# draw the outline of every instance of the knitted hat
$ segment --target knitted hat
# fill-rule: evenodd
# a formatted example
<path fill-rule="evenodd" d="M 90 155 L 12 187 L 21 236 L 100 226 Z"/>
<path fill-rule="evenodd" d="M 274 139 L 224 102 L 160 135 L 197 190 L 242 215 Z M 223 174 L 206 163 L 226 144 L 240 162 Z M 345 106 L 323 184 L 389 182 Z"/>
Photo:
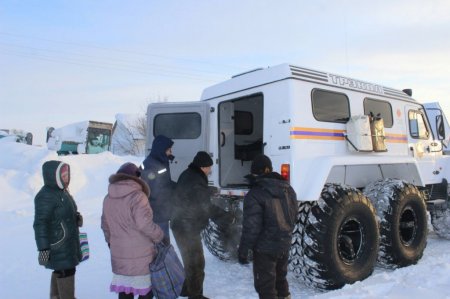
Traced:
<path fill-rule="evenodd" d="M 272 164 L 272 163 L 269 157 L 265 156 L 267 155 L 259 154 L 261 155 L 256 156 L 253 161 L 251 165 L 251 173 L 256 175 L 260 175 L 264 173 L 267 167 L 271 172 L 273 171 Z"/>
<path fill-rule="evenodd" d="M 197 167 L 208 167 L 213 165 L 213 162 L 209 154 L 204 151 L 199 151 L 194 158 L 192 164 Z"/>
<path fill-rule="evenodd" d="M 128 162 L 121 166 L 117 172 L 117 174 L 122 173 L 122 174 L 126 174 L 132 176 L 140 177 L 141 173 L 139 169 L 135 164 Z"/>

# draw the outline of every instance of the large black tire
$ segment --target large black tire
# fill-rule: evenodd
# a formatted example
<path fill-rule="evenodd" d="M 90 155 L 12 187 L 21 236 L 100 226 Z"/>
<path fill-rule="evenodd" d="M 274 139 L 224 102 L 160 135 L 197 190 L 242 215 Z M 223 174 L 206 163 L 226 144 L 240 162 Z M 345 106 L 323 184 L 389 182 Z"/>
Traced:
<path fill-rule="evenodd" d="M 377 256 L 379 237 L 377 222 L 375 218 L 375 211 L 369 200 L 359 191 L 350 187 L 334 184 L 326 184 L 322 190 L 320 200 L 313 202 L 300 202 L 298 221 L 294 230 L 290 255 L 290 269 L 302 280 L 308 285 L 320 289 L 335 289 L 354 282 L 367 278 L 373 271 Z"/>
<path fill-rule="evenodd" d="M 224 261 L 233 260 L 237 260 L 237 252 L 240 240 L 240 236 L 242 228 L 241 226 L 234 224 L 227 227 L 223 227 L 219 225 L 212 220 L 210 220 L 206 228 L 201 233 L 204 243 L 208 250 L 215 256 Z"/>
<path fill-rule="evenodd" d="M 215 256 L 224 261 L 233 260 L 237 260 L 237 254 L 242 228 L 242 200 L 233 198 L 213 198 L 211 202 L 220 207 L 225 211 L 234 213 L 234 223 L 225 226 L 222 224 L 217 223 L 212 219 L 210 219 L 208 224 L 201 234 L 203 241 L 207 249 Z"/>
<path fill-rule="evenodd" d="M 369 184 L 365 189 L 364 193 L 372 202 L 377 211 L 377 214 L 380 219 L 380 251 L 378 257 L 378 261 L 381 266 L 392 268 L 402 267 L 414 264 L 422 257 L 427 241 L 427 216 L 425 203 L 422 195 L 418 189 L 413 185 L 401 180 L 395 179 L 386 179 Z"/>

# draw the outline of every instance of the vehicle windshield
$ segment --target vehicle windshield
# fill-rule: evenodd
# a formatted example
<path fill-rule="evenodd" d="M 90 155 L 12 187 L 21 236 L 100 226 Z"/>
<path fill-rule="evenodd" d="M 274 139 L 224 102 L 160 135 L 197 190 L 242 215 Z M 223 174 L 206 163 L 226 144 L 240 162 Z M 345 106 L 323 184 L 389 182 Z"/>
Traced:
<path fill-rule="evenodd" d="M 87 144 L 86 153 L 91 154 L 100 153 L 106 151 L 108 151 L 110 147 L 111 131 L 106 129 L 90 128 L 88 130 L 88 137 Z"/>

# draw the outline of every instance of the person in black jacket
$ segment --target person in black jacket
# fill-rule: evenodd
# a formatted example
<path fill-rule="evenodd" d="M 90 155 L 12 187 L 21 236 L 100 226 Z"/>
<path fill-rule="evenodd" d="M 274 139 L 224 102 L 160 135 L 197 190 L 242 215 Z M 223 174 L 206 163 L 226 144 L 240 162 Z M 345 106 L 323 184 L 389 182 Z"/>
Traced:
<path fill-rule="evenodd" d="M 213 162 L 209 154 L 203 151 L 197 153 L 192 162 L 188 167 L 180 176 L 176 186 L 171 224 L 172 231 L 181 254 L 185 271 L 185 280 L 181 296 L 188 297 L 191 299 L 203 299 L 208 297 L 203 296 L 203 287 L 205 262 L 200 232 L 207 226 L 210 218 L 220 219 L 231 222 L 230 215 L 211 203 L 210 198 L 217 190 L 208 186 L 208 181 L 207 177 L 211 171 L 211 167 Z"/>
<path fill-rule="evenodd" d="M 173 192 L 176 184 L 172 181 L 170 171 L 169 162 L 175 158 L 172 154 L 172 147 L 174 143 L 171 139 L 163 135 L 159 135 L 153 140 L 151 152 L 143 162 L 144 168 L 142 172 L 141 178 L 147 183 L 150 188 L 151 192 L 149 200 L 154 213 L 153 221 L 161 227 L 165 235 L 164 240 L 165 243 L 170 244 L 169 223 L 171 213 Z"/>
<path fill-rule="evenodd" d="M 35 214 L 33 227 L 34 229 L 37 248 L 39 252 L 38 257 L 39 264 L 45 266 L 46 268 L 54 270 L 51 276 L 50 298 L 73 299 L 75 291 L 75 269 L 81 259 L 81 254 L 79 236 L 79 229 L 82 225 L 82 217 L 77 211 L 77 205 L 67 189 L 70 181 L 70 170 L 69 165 L 59 161 L 48 161 L 44 163 L 42 168 L 44 181 L 44 185 L 34 199 L 35 209 Z"/>
<path fill-rule="evenodd" d="M 260 299 L 273 299 L 290 298 L 289 286 L 286 278 L 290 245 L 293 231 L 296 222 L 298 205 L 295 192 L 286 180 L 282 178 L 280 174 L 273 172 L 271 160 L 266 155 L 260 155 L 254 158 L 251 167 L 251 175 L 246 177 L 250 180 L 251 188 L 244 199 L 243 228 L 238 253 L 239 264 L 247 264 L 249 250 L 253 250 L 253 263 L 254 285 Z"/>

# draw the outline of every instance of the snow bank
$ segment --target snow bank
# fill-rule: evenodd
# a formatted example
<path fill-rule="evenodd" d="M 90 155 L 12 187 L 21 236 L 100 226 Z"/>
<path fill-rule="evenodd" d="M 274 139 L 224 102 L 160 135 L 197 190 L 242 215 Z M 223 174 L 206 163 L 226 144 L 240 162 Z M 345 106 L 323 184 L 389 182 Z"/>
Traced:
<path fill-rule="evenodd" d="M 34 211 L 34 197 L 42 185 L 41 166 L 45 161 L 53 159 L 64 161 L 71 166 L 72 174 L 70 189 L 85 219 L 83 231 L 87 232 L 91 250 L 91 259 L 77 267 L 76 288 L 77 298 L 86 299 L 117 298 L 117 295 L 109 292 L 111 273 L 109 251 L 100 228 L 100 219 L 102 202 L 107 190 L 108 177 L 118 169 L 120 165 L 129 161 L 140 165 L 142 158 L 131 156 L 115 156 L 108 152 L 95 155 L 83 155 L 58 157 L 53 151 L 23 144 L 5 142 L 0 144 L 0 231 L 3 240 L 0 258 L 0 283 L 0 298 L 48 298 L 50 271 L 38 266 L 37 255 L 32 226 Z M 376 268 L 374 274 L 365 280 L 335 291 L 320 293 L 303 285 L 290 275 L 289 280 L 292 298 L 313 298 L 317 299 L 334 298 L 342 299 L 401 298 L 409 299 L 436 298 L 450 298 L 450 241 L 440 239 L 431 231 L 424 256 L 417 265 L 395 270 Z M 251 266 L 244 266 L 234 263 L 222 262 L 210 254 L 205 247 L 206 273 L 204 292 L 206 296 L 217 299 L 236 298 L 258 298 L 253 288 L 253 280 Z"/>

